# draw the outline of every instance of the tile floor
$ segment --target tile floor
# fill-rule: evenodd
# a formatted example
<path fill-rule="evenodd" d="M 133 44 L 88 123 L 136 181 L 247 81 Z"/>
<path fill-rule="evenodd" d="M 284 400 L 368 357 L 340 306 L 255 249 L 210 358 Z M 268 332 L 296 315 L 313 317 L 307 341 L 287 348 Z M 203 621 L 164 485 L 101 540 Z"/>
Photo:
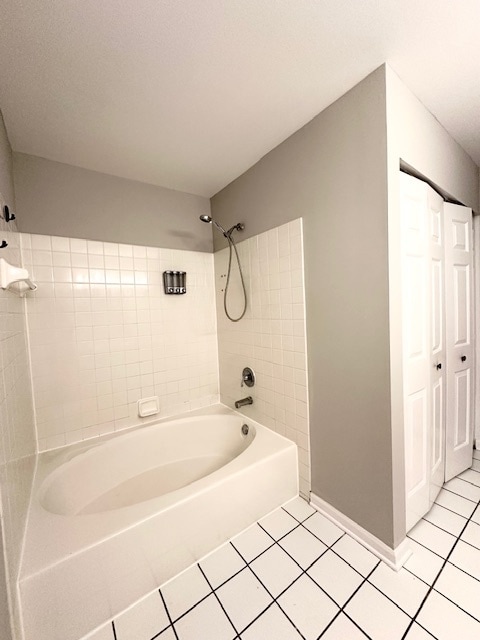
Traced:
<path fill-rule="evenodd" d="M 480 452 L 476 451 L 473 467 L 444 485 L 433 508 L 409 534 L 414 554 L 397 574 L 299 497 L 286 504 L 139 602 L 88 637 L 88 640 L 263 640 L 359 640 L 366 637 L 375 640 L 432 640 L 480 640 Z"/>

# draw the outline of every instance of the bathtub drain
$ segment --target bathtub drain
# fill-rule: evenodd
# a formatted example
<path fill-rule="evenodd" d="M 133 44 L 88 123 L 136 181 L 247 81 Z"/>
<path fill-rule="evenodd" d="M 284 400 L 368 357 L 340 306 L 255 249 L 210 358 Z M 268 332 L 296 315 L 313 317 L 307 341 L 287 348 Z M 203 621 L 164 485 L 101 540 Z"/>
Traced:
<path fill-rule="evenodd" d="M 247 424 L 243 424 L 241 428 L 242 433 L 244 436 L 248 435 L 249 431 L 249 426 Z"/>

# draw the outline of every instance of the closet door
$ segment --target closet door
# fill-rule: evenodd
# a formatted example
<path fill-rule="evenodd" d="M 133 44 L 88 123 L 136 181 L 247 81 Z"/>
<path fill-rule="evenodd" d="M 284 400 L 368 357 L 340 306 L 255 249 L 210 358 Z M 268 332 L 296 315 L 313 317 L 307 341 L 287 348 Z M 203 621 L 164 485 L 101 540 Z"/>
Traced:
<path fill-rule="evenodd" d="M 427 213 L 429 229 L 429 249 L 430 279 L 429 283 L 430 291 L 430 366 L 429 370 L 430 380 L 431 434 L 432 434 L 430 456 L 430 487 L 429 498 L 431 507 L 443 485 L 445 476 L 445 451 L 446 395 L 448 360 L 446 349 L 445 269 L 444 247 L 445 243 L 444 226 L 444 202 L 442 197 L 429 186 L 425 185 L 427 196 Z"/>
<path fill-rule="evenodd" d="M 448 480 L 471 466 L 472 460 L 473 438 L 474 369 L 473 312 L 473 254 L 472 211 L 466 207 L 445 203 L 445 219 L 446 241 L 445 261 L 446 267 L 446 302 L 448 318 L 447 327 L 447 387 L 448 391 L 447 408 L 446 445 L 446 462 L 445 479 Z"/>
<path fill-rule="evenodd" d="M 445 373 L 444 247 L 443 199 L 425 183 L 405 174 L 401 174 L 402 274 L 403 375 L 406 482 L 406 514 L 408 531 L 430 509 L 444 482 Z"/>

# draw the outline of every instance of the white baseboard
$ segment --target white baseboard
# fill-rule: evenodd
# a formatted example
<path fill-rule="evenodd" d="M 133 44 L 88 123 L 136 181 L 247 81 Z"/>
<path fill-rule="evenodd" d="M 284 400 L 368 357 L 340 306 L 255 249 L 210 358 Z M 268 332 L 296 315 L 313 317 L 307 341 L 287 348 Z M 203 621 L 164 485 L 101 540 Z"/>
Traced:
<path fill-rule="evenodd" d="M 474 443 L 475 449 L 480 450 L 480 438 L 476 438 L 475 441 L 475 445 Z"/>
<path fill-rule="evenodd" d="M 390 548 L 382 541 L 366 530 L 322 499 L 312 493 L 310 499 L 311 505 L 318 511 L 351 536 L 394 570 L 398 571 L 410 556 L 412 552 L 407 538 L 394 549 Z"/>

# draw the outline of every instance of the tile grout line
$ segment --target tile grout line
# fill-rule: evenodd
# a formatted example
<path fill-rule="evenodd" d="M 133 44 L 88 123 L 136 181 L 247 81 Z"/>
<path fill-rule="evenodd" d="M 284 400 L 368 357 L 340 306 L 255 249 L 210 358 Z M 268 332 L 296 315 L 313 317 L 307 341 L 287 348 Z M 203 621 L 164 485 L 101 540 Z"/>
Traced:
<path fill-rule="evenodd" d="M 435 505 L 453 514 L 463 518 L 467 518 L 469 516 L 466 516 L 457 512 L 452 509 L 441 504 L 435 501 L 434 504 Z M 476 504 L 476 503 L 472 501 L 472 504 L 476 505 Z M 476 506 L 475 507 L 473 511 L 476 509 Z"/>
<path fill-rule="evenodd" d="M 405 640 L 406 637 L 410 629 L 415 622 L 419 614 L 431 593 L 434 589 L 434 587 L 443 571 L 448 561 L 460 539 L 472 518 L 474 511 L 471 516 L 467 520 L 464 526 L 458 536 L 449 552 L 446 557 L 437 575 L 433 581 L 422 601 L 418 609 L 412 618 L 410 623 L 401 639 L 401 640 Z"/>
<path fill-rule="evenodd" d="M 239 633 L 236 627 L 230 617 L 214 588 L 212 586 L 207 576 L 202 568 L 198 562 L 197 565 L 208 584 L 211 590 L 212 594 L 213 594 L 224 613 L 232 627 L 235 633 L 235 638 L 239 637 Z M 238 575 L 238 573 L 234 575 Z"/>
<path fill-rule="evenodd" d="M 447 491 L 452 494 L 462 498 L 466 500 L 475 504 L 477 504 L 477 501 L 471 499 L 466 497 L 463 495 L 445 487 L 442 488 L 446 491 Z M 470 483 L 469 483 L 467 484 L 472 484 Z"/>
<path fill-rule="evenodd" d="M 362 581 L 342 606 L 337 614 L 327 626 L 320 634 L 317 639 L 318 640 L 325 634 L 328 629 L 333 623 L 336 618 L 343 612 L 349 619 L 358 628 L 371 640 L 371 637 L 350 617 L 344 610 L 345 608 L 362 587 L 368 580 L 368 579 L 378 567 L 381 561 L 379 559 L 376 564 L 366 577 L 364 575 Z"/>
<path fill-rule="evenodd" d="M 160 588 L 159 587 L 158 591 L 163 604 L 165 608 L 165 610 L 176 640 L 179 640 L 176 630 L 174 627 L 172 619 L 163 595 Z M 164 629 L 151 639 L 152 640 L 153 640 L 159 636 L 159 635 L 165 631 L 165 629 Z M 168 626 L 167 629 L 169 628 Z"/>
<path fill-rule="evenodd" d="M 478 623 L 480 623 L 480 618 L 475 617 L 474 615 L 470 613 L 465 609 L 449 597 L 444 594 L 438 590 L 434 589 L 436 593 L 440 594 L 443 597 L 449 601 L 453 604 L 464 613 L 470 617 Z"/>

